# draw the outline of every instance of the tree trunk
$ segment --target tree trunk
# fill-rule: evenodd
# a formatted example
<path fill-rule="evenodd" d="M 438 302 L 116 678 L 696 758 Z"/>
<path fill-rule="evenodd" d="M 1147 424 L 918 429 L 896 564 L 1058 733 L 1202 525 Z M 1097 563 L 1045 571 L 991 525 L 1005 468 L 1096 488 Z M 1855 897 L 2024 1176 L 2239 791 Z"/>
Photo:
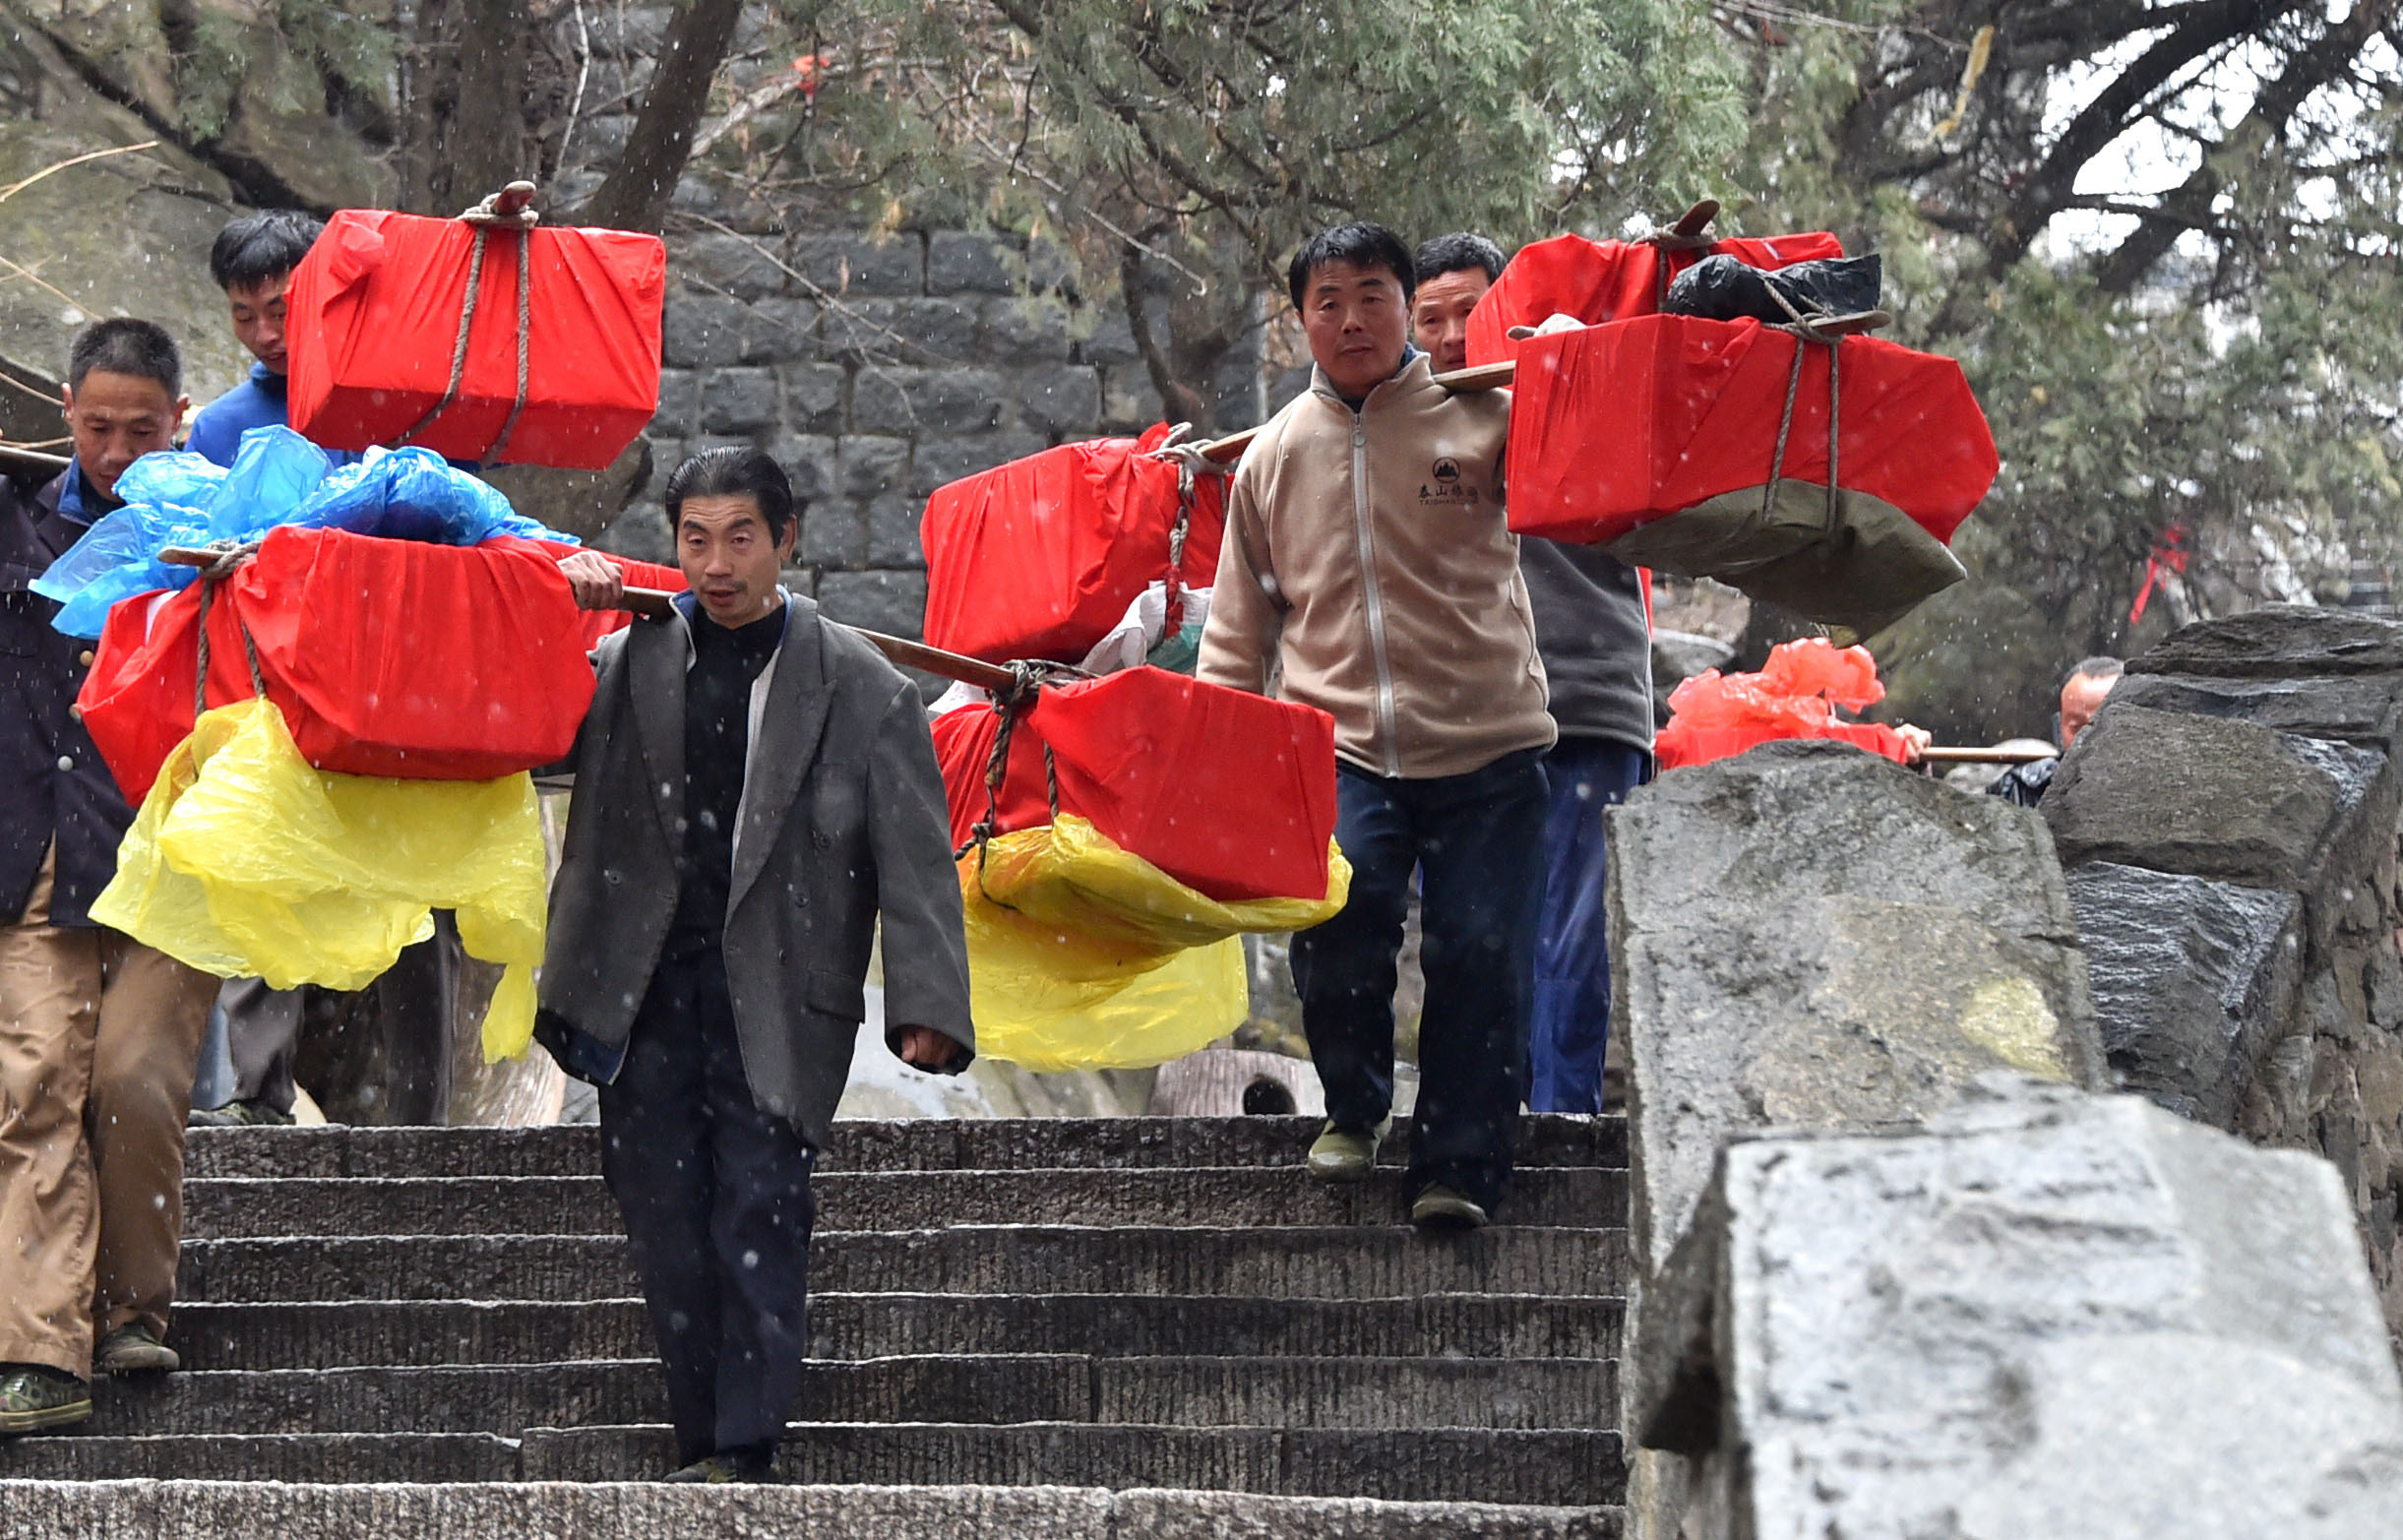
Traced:
<path fill-rule="evenodd" d="M 624 151 L 600 187 L 577 215 L 579 222 L 611 228 L 658 231 L 689 157 L 694 135 L 707 104 L 713 77 L 730 49 L 741 15 L 740 0 L 692 0 L 675 12 Z"/>
<path fill-rule="evenodd" d="M 513 0 L 420 0 L 404 84 L 405 129 L 400 204 L 406 211 L 437 216 L 453 216 L 514 179 L 536 175 L 526 125 L 527 69 L 531 54 L 526 10 Z"/>

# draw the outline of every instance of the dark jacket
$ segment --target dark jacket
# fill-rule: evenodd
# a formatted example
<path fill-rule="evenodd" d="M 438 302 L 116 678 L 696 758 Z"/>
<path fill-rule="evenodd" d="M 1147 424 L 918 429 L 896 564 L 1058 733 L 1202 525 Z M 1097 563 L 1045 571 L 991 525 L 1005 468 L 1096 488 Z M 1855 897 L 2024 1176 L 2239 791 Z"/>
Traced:
<path fill-rule="evenodd" d="M 62 635 L 49 624 L 61 606 L 31 591 L 29 585 L 77 540 L 99 510 L 81 511 L 81 474 L 73 466 L 44 482 L 0 480 L 0 922 L 21 916 L 45 853 L 56 840 L 57 855 L 50 923 L 65 926 L 90 926 L 89 906 L 115 874 L 117 849 L 134 815 L 85 729 L 70 710 L 92 658 L 92 643 Z"/>
<path fill-rule="evenodd" d="M 1549 683 L 1549 708 L 1562 737 L 1607 738 L 1649 753 L 1653 739 L 1650 630 L 1637 572 L 1595 547 L 1566 544 L 1538 537 L 1523 537 L 1520 543 L 1520 566 L 1532 606 L 1539 650 Z"/>
<path fill-rule="evenodd" d="M 883 925 L 889 1045 L 903 1025 L 929 1026 L 973 1049 L 961 902 L 940 771 L 917 689 L 863 640 L 823 620 L 810 599 L 788 599 L 784 642 L 755 690 L 755 721 L 736 836 L 723 952 L 743 1059 L 755 1099 L 822 1147 L 848 1075 L 878 919 Z M 597 691 L 576 747 L 574 793 L 561 867 L 553 887 L 537 1034 L 569 1072 L 604 1083 L 614 1078 L 669 931 L 678 900 L 677 856 L 683 845 L 685 676 L 692 650 L 683 610 L 670 619 L 640 621 L 600 644 Z"/>

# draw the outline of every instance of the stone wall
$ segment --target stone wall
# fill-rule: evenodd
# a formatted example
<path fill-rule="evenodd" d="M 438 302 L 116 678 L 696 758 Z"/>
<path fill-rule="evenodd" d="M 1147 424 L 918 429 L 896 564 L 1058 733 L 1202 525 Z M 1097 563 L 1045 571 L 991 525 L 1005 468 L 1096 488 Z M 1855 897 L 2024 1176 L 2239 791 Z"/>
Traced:
<path fill-rule="evenodd" d="M 2267 1144 L 2317 1152 L 2333 1163 L 2354 1210 L 2390 1331 L 2403 1340 L 2403 1249 L 2396 1230 L 2403 1170 L 2403 905 L 2397 864 L 2403 781 L 2393 758 L 2403 726 L 2403 625 L 2336 610 L 2279 607 L 2185 629 L 2137 659 L 2065 762 L 2041 806 L 2054 831 L 2087 952 L 2096 1017 L 2107 1055 L 2125 1084 L 2181 1114 Z"/>

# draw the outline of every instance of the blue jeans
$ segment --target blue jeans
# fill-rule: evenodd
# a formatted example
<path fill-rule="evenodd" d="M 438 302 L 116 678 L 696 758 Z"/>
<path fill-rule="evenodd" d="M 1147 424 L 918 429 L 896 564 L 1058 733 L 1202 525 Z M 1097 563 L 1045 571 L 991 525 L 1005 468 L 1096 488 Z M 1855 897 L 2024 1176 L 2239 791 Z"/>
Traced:
<path fill-rule="evenodd" d="M 1392 1000 L 1412 870 L 1420 871 L 1425 1000 L 1420 1034 L 1421 1085 L 1411 1132 L 1406 1198 L 1430 1183 L 1444 1183 L 1493 1210 L 1507 1191 L 1525 1081 L 1545 792 L 1541 753 L 1529 749 L 1459 776 L 1388 780 L 1339 765 L 1337 838 L 1354 871 L 1347 904 L 1333 919 L 1294 937 L 1292 968 L 1306 1032 L 1334 1126 L 1365 1132 L 1391 1111 L 1393 1055 Z"/>
<path fill-rule="evenodd" d="M 1647 757 L 1634 747 L 1612 740 L 1565 737 L 1546 755 L 1550 801 L 1543 837 L 1546 866 L 1536 953 L 1529 1106 L 1535 1112 L 1599 1113 L 1610 1003 L 1605 890 L 1607 866 L 1602 810 L 1618 803 L 1646 778 Z"/>

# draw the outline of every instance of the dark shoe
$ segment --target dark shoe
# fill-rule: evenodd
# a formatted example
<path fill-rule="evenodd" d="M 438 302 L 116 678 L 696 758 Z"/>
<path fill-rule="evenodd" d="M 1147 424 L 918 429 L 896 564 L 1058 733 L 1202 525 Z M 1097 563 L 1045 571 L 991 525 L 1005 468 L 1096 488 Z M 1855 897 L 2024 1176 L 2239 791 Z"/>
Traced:
<path fill-rule="evenodd" d="M 1305 1162 L 1308 1173 L 1320 1181 L 1331 1183 L 1355 1183 L 1368 1180 L 1373 1173 L 1377 1148 L 1390 1127 L 1391 1120 L 1389 1116 L 1368 1131 L 1359 1132 L 1340 1129 L 1330 1120 L 1309 1149 Z"/>
<path fill-rule="evenodd" d="M 678 1484 L 723 1484 L 764 1483 L 772 1480 L 772 1455 L 750 1451 L 708 1455 L 663 1477 L 664 1482 Z"/>
<path fill-rule="evenodd" d="M 66 1373 L 43 1366 L 13 1364 L 0 1366 L 0 1437 L 15 1436 L 83 1422 L 92 1414 L 92 1404 L 88 1384 Z"/>
<path fill-rule="evenodd" d="M 127 1324 L 109 1332 L 100 1342 L 94 1356 L 95 1369 L 114 1376 L 131 1374 L 177 1371 L 181 1366 L 177 1354 L 145 1326 L 137 1323 Z"/>
<path fill-rule="evenodd" d="M 188 1116 L 187 1125 L 195 1127 L 234 1127 L 257 1126 L 286 1127 L 295 1125 L 295 1118 L 290 1112 L 279 1109 L 266 1100 L 232 1101 L 223 1107 L 207 1112 L 195 1111 Z"/>
<path fill-rule="evenodd" d="M 1412 1204 L 1410 1218 L 1414 1225 L 1426 1230 L 1472 1230 L 1484 1227 L 1490 1221 L 1485 1207 L 1444 1184 L 1430 1184 L 1418 1194 Z"/>

